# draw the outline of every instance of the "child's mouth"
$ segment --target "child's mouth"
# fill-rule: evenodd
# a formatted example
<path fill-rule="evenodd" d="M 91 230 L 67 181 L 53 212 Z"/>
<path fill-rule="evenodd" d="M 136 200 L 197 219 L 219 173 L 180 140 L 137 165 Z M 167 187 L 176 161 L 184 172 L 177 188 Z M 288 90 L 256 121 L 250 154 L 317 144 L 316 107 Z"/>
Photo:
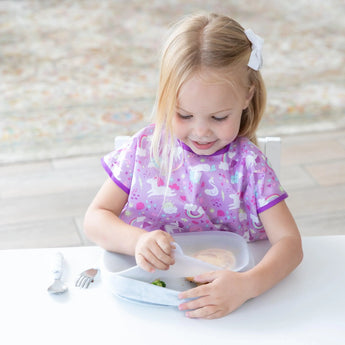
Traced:
<path fill-rule="evenodd" d="M 192 141 L 193 144 L 197 149 L 202 150 L 207 150 L 209 149 L 214 145 L 215 141 L 203 143 L 203 142 Z"/>

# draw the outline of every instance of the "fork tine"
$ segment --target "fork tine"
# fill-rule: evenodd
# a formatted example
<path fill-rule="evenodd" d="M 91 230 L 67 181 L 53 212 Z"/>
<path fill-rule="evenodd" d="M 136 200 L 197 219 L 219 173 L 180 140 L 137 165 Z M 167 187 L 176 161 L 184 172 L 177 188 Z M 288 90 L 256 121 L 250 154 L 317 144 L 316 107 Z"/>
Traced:
<path fill-rule="evenodd" d="M 82 288 L 87 288 L 87 285 L 89 281 L 89 277 L 85 277 L 85 279 L 83 281 Z"/>
<path fill-rule="evenodd" d="M 83 284 L 85 279 L 86 279 L 85 275 L 82 274 L 82 276 L 81 274 L 76 283 L 77 288 L 78 287 L 82 287 Z"/>
<path fill-rule="evenodd" d="M 90 278 L 88 278 L 86 283 L 84 287 L 85 288 L 87 289 L 91 283 L 92 281 L 92 279 Z"/>
<path fill-rule="evenodd" d="M 80 283 L 82 276 L 79 276 L 75 283 L 75 286 L 78 287 L 80 286 Z"/>
<path fill-rule="evenodd" d="M 87 289 L 94 280 L 95 275 L 98 273 L 98 269 L 88 269 L 80 274 L 79 278 L 76 280 L 75 285 L 77 287 L 83 288 Z"/>
<path fill-rule="evenodd" d="M 87 285 L 88 277 L 84 275 L 81 283 L 81 288 L 85 288 L 86 283 Z"/>

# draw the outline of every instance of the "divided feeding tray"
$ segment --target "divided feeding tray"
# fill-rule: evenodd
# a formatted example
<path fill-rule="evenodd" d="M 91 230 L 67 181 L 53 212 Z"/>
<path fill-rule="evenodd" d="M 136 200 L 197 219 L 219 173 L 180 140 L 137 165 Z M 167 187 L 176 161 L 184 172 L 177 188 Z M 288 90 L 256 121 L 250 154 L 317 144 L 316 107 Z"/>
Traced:
<path fill-rule="evenodd" d="M 176 248 L 175 253 L 175 264 L 171 266 L 168 270 L 157 270 L 152 273 L 147 272 L 137 266 L 134 257 L 107 251 L 104 251 L 101 266 L 102 277 L 110 291 L 115 295 L 130 301 L 140 303 L 169 306 L 177 306 L 183 302 L 178 297 L 179 292 L 189 289 L 195 286 L 184 278 L 211 271 L 222 269 L 221 267 L 212 265 L 193 257 L 194 254 L 200 251 L 215 248 L 223 249 L 231 252 L 235 259 L 234 265 L 230 270 L 239 271 L 245 269 L 249 262 L 249 253 L 246 241 L 240 236 L 231 232 L 215 231 L 207 231 L 205 232 L 181 233 L 173 234 Z M 166 284 L 165 288 L 151 284 L 156 279 L 163 280 Z"/>

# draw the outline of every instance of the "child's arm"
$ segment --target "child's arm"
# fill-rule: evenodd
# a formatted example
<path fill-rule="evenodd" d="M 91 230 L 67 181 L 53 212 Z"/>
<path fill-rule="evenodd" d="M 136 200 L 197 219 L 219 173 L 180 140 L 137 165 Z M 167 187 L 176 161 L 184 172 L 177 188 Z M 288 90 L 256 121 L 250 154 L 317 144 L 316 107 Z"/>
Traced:
<path fill-rule="evenodd" d="M 208 282 L 210 283 L 181 293 L 179 297 L 183 299 L 188 298 L 197 298 L 197 299 L 180 305 L 180 310 L 192 310 L 186 313 L 188 317 L 216 318 L 224 316 L 236 309 L 246 301 L 259 295 L 268 290 L 294 270 L 301 261 L 303 255 L 300 234 L 293 218 L 284 201 L 283 201 L 260 214 L 260 218 L 266 230 L 267 234 L 272 246 L 261 261 L 253 268 L 246 272 L 233 272 L 224 270 L 207 273 L 193 278 L 199 282 Z"/>
<path fill-rule="evenodd" d="M 173 264 L 174 260 L 172 256 L 172 247 L 170 243 L 174 241 L 170 234 L 160 230 L 148 232 L 143 229 L 129 225 L 120 219 L 119 216 L 128 199 L 128 195 L 109 178 L 103 185 L 90 205 L 86 213 L 84 221 L 84 230 L 88 238 L 100 246 L 107 250 L 135 256 L 138 265 L 147 271 L 151 271 L 155 268 L 162 269 L 168 269 L 169 265 Z"/>
<path fill-rule="evenodd" d="M 272 246 L 261 261 L 253 269 L 248 272 L 253 280 L 253 288 L 252 292 L 254 298 L 269 289 L 293 271 L 300 263 L 303 257 L 303 253 L 301 239 L 299 231 L 293 217 L 284 200 L 282 202 L 260 214 L 260 218 L 263 224 L 270 242 Z"/>

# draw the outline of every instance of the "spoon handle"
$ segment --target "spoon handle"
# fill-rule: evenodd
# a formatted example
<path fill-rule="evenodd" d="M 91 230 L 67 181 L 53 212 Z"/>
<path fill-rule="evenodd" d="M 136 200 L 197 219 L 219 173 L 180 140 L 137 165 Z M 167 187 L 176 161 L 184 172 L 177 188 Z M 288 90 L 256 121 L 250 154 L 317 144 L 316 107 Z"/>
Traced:
<path fill-rule="evenodd" d="M 57 280 L 61 278 L 63 270 L 63 257 L 62 253 L 58 252 L 57 252 L 54 257 L 54 259 L 52 263 L 52 272 L 54 276 L 54 279 Z"/>

